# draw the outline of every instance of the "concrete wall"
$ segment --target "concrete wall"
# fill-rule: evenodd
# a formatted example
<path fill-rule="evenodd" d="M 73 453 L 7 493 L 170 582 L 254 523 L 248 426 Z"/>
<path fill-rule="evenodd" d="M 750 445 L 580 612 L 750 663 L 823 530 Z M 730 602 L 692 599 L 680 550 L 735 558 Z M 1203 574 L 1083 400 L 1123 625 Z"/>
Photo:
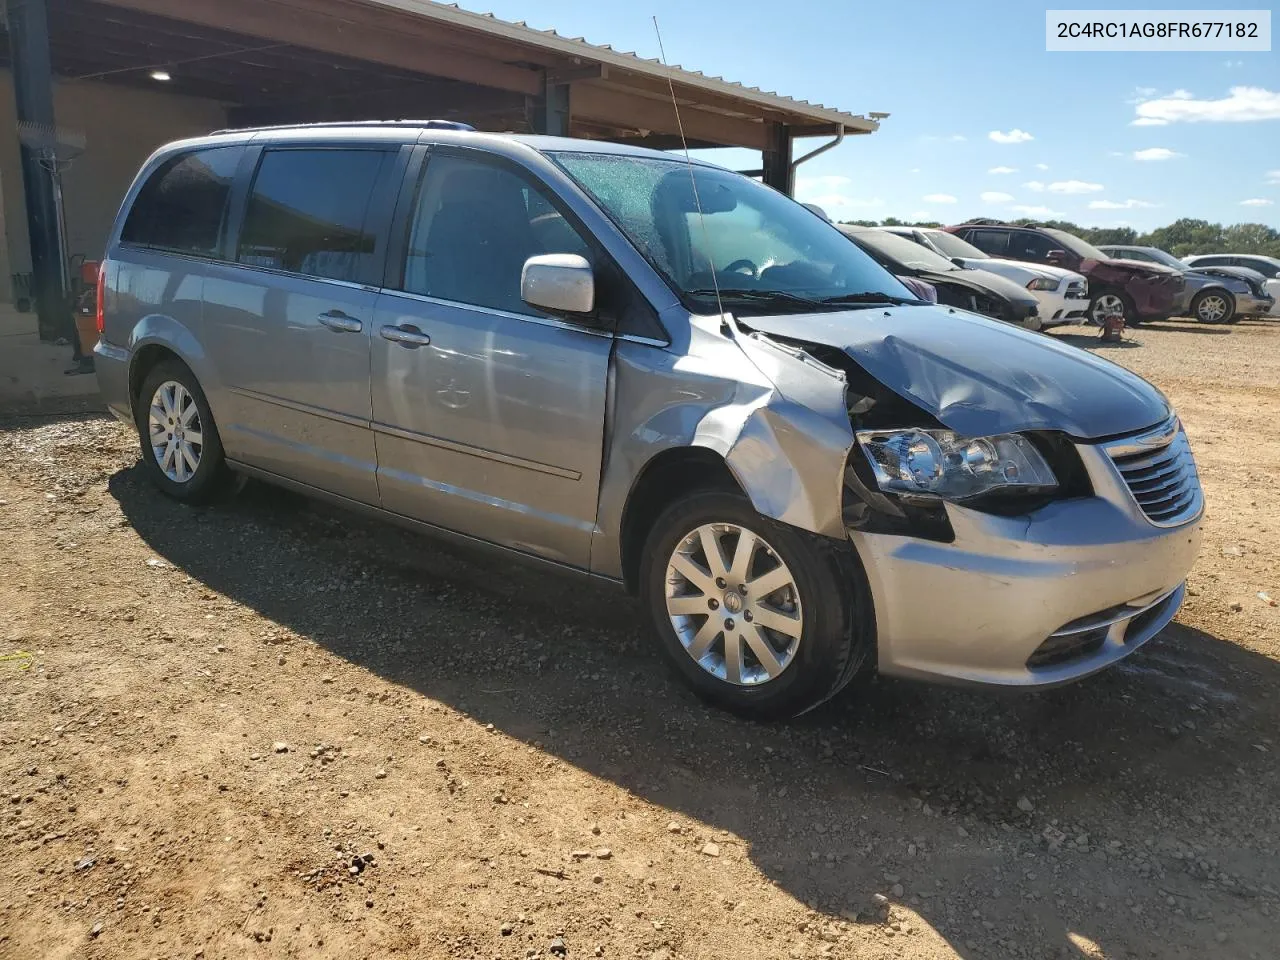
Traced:
<path fill-rule="evenodd" d="M 88 259 L 98 259 L 122 198 L 142 162 L 160 144 L 183 137 L 202 134 L 226 125 L 226 111 L 222 103 L 102 83 L 59 81 L 55 89 L 55 111 L 58 127 L 85 135 L 85 151 L 63 174 L 69 254 L 82 254 Z M 3 227 L 0 233 L 0 300 L 12 300 L 10 274 L 29 272 L 31 268 L 11 73 L 0 69 L 0 187 Z"/>

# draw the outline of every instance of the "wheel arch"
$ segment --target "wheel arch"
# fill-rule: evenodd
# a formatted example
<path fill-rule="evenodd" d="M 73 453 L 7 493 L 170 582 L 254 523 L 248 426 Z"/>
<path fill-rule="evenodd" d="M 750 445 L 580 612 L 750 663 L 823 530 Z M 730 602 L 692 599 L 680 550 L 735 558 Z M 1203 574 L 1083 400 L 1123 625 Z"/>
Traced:
<path fill-rule="evenodd" d="M 681 497 L 698 490 L 719 490 L 746 495 L 744 489 L 723 457 L 717 452 L 705 446 L 680 446 L 668 448 L 657 453 L 644 465 L 633 483 L 623 509 L 620 531 L 620 543 L 623 580 L 628 591 L 634 595 L 638 590 L 640 570 L 645 542 L 653 523 L 669 505 Z"/>

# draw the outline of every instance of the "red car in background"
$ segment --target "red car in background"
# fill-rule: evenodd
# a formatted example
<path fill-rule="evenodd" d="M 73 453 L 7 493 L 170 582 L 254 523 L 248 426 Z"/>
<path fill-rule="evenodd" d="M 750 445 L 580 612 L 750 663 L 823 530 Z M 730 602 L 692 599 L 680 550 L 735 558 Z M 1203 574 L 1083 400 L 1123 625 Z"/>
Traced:
<path fill-rule="evenodd" d="M 1163 319 L 1175 314 L 1185 283 L 1182 273 L 1159 264 L 1116 260 L 1075 235 L 1055 228 L 1035 225 L 1017 225 L 995 220 L 982 219 L 943 228 L 992 256 L 1066 268 L 1085 275 L 1088 280 L 1090 299 L 1087 315 L 1096 324 L 1115 309 L 1122 311 L 1127 325 Z"/>

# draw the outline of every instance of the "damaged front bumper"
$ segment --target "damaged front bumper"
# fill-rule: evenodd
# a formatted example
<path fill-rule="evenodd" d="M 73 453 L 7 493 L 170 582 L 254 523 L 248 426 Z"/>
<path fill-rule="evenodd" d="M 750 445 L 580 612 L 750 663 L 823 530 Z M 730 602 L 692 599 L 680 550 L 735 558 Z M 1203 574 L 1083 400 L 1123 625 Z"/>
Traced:
<path fill-rule="evenodd" d="M 926 679 L 1025 687 L 1052 686 L 1085 677 L 1123 658 L 1159 632 L 1173 618 L 1183 598 L 1185 578 L 1199 551 L 1201 500 L 1190 519 L 1169 528 L 1156 525 L 1146 515 L 1103 446 L 1077 446 L 1094 488 L 1094 496 L 1054 502 L 1024 517 L 995 516 L 952 504 L 945 505 L 955 536 L 951 544 L 854 530 L 848 532 L 867 573 L 876 612 L 879 668 L 882 673 Z"/>

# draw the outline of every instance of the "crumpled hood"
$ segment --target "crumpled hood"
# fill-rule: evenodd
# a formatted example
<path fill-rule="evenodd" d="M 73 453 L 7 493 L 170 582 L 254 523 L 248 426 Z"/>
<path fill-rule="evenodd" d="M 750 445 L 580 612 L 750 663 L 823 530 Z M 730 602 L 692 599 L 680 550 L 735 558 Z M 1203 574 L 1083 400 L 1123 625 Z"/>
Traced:
<path fill-rule="evenodd" d="M 1036 429 L 1058 430 L 1078 439 L 1097 439 L 1136 431 L 1158 424 L 1172 411 L 1161 391 L 1128 370 L 1047 335 L 1038 334 L 970 313 L 939 306 L 907 306 L 809 314 L 749 317 L 742 323 L 768 335 L 843 349 L 866 373 L 964 436 L 977 436 Z"/>
<path fill-rule="evenodd" d="M 1084 264 L 1099 263 L 1115 268 L 1122 268 L 1134 274 L 1142 276 L 1151 276 L 1172 277 L 1176 276 L 1181 272 L 1165 265 L 1151 262 L 1131 260 L 1122 258 L 1110 258 L 1102 261 L 1084 261 Z"/>

